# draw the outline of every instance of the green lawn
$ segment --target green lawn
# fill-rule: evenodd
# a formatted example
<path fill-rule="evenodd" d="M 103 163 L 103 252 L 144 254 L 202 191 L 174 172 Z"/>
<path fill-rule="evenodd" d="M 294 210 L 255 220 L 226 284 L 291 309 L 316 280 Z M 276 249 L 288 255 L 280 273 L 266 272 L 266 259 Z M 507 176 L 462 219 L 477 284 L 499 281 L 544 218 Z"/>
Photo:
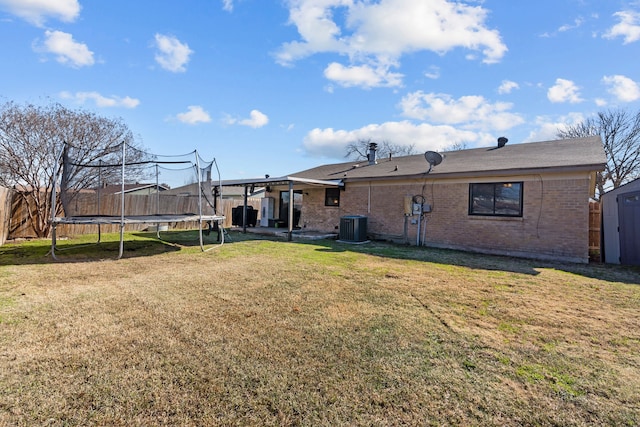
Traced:
<path fill-rule="evenodd" d="M 623 425 L 640 425 L 640 269 L 616 266 L 560 264 L 378 243 L 347 245 L 332 241 L 285 242 L 232 233 L 232 241 L 203 254 L 196 244 L 179 246 L 158 242 L 144 234 L 128 234 L 123 260 L 109 260 L 117 254 L 117 235 L 104 236 L 107 244 L 63 252 L 57 262 L 47 255 L 50 241 L 33 241 L 0 246 L 0 425 L 34 426 L 263 425 L 333 426 L 338 425 Z M 184 244 L 198 239 L 187 233 L 168 234 L 172 240 Z M 61 248 L 78 241 L 60 241 Z"/>

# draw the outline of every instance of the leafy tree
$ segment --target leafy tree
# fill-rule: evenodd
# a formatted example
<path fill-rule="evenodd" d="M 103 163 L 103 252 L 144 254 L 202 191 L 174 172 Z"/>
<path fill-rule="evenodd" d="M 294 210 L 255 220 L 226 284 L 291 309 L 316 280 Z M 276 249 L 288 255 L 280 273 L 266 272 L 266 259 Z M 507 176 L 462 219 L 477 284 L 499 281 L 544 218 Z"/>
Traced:
<path fill-rule="evenodd" d="M 394 144 L 386 140 L 377 144 L 376 154 L 378 158 L 383 158 L 391 156 L 402 156 L 416 154 L 415 148 L 415 144 L 405 145 Z M 365 139 L 360 139 L 347 145 L 346 153 L 345 157 L 355 160 L 359 160 L 368 159 L 369 149 L 369 145 L 376 142 L 369 138 Z"/>
<path fill-rule="evenodd" d="M 106 156 L 118 161 L 121 156 L 119 147 L 124 143 L 136 147 L 133 134 L 121 119 L 110 119 L 98 116 L 91 112 L 71 110 L 57 103 L 53 103 L 46 106 L 20 105 L 13 102 L 8 102 L 0 107 L 0 185 L 15 189 L 17 195 L 27 209 L 30 222 L 36 235 L 43 238 L 49 235 L 52 209 L 58 214 L 62 212 L 61 198 L 57 198 L 57 206 L 51 206 L 51 193 L 58 185 L 55 180 L 62 167 L 59 156 L 65 146 L 65 156 L 74 159 L 75 165 L 71 165 L 65 170 L 64 183 L 70 190 L 69 194 L 77 194 L 79 190 L 98 186 L 96 171 L 77 166 Z M 143 156 L 141 150 L 138 155 Z"/>
<path fill-rule="evenodd" d="M 634 114 L 630 114 L 625 110 L 617 109 L 597 113 L 597 117 L 591 117 L 577 124 L 559 130 L 557 134 L 560 138 L 572 138 L 592 136 L 601 136 L 607 160 L 606 168 L 600 175 L 597 184 L 599 196 L 610 189 L 616 188 L 628 182 L 640 177 L 640 111 Z"/>

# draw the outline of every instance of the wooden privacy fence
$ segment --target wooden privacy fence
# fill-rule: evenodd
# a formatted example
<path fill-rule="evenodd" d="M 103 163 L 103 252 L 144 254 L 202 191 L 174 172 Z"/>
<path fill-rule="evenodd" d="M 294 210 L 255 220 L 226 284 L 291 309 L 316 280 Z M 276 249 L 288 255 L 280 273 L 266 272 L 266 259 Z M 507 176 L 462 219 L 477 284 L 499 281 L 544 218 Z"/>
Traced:
<path fill-rule="evenodd" d="M 0 245 L 4 244 L 9 236 L 10 227 L 11 209 L 11 203 L 12 195 L 13 191 L 9 189 L 4 187 L 0 187 Z"/>
<path fill-rule="evenodd" d="M 125 194 L 125 216 L 164 214 L 184 214 L 189 213 L 198 214 L 198 197 L 193 195 L 164 194 L 137 195 Z M 109 194 L 100 196 L 99 203 L 95 192 L 87 191 L 76 195 L 67 206 L 69 213 L 75 216 L 112 216 L 119 217 L 121 213 L 121 194 Z M 7 238 L 32 238 L 37 237 L 32 228 L 25 204 L 17 197 L 13 197 L 13 202 L 10 209 L 10 225 L 7 224 Z M 58 236 L 66 236 L 98 233 L 98 225 L 60 224 L 57 228 Z M 232 227 L 232 208 L 244 204 L 243 200 L 229 199 L 222 201 L 222 209 L 219 209 L 226 218 L 223 224 L 225 228 Z M 168 223 L 170 229 L 192 229 L 199 226 L 198 222 L 188 223 Z M 141 231 L 151 227 L 147 224 L 132 224 L 125 227 L 130 231 Z M 119 231 L 119 225 L 100 225 L 100 231 L 106 233 Z M 259 210 L 261 198 L 249 198 L 248 204 Z M 11 203 L 11 192 L 9 191 L 7 203 Z M 203 213 L 210 209 L 208 205 L 203 207 Z M 0 187 L 0 203 L 2 200 L 2 193 Z"/>
<path fill-rule="evenodd" d="M 593 201 L 589 203 L 589 252 L 590 260 L 600 262 L 601 260 L 601 206 L 600 202 Z"/>

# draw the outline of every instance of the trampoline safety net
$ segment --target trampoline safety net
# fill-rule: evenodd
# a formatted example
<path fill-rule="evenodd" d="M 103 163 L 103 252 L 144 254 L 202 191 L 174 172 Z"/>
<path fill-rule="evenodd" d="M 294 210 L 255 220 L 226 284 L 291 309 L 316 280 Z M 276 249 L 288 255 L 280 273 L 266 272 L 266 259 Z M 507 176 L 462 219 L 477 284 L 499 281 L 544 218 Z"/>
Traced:
<path fill-rule="evenodd" d="M 52 206 L 56 207 L 52 216 L 52 253 L 55 258 L 55 242 L 56 226 L 61 224 L 76 225 L 97 225 L 99 230 L 100 225 L 107 224 L 118 226 L 122 235 L 125 225 L 140 224 L 135 229 L 144 229 L 143 225 L 156 224 L 159 233 L 161 223 L 174 228 L 190 228 L 197 227 L 200 231 L 200 240 L 203 251 L 202 236 L 203 224 L 219 228 L 224 217 L 221 213 L 222 206 L 220 196 L 215 189 L 221 188 L 219 170 L 215 160 L 204 161 L 196 151 L 181 155 L 158 155 L 140 150 L 125 143 L 110 148 L 96 153 L 88 153 L 81 148 L 66 143 L 59 156 L 60 166 L 56 181 L 59 191 L 52 193 Z"/>

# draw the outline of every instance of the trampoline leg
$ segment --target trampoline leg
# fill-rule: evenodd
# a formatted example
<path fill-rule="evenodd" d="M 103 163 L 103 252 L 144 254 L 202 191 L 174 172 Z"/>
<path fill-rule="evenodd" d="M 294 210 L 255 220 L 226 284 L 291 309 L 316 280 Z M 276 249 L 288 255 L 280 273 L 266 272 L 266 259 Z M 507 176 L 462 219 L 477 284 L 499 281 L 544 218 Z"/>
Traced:
<path fill-rule="evenodd" d="M 117 259 L 119 259 L 123 256 L 124 236 L 124 224 L 121 224 L 120 227 L 120 234 L 119 253 Z"/>
<path fill-rule="evenodd" d="M 56 245 L 56 226 L 54 223 L 52 226 L 52 237 L 51 254 L 53 259 L 56 260 L 57 260 L 56 253 L 55 255 Z"/>
<path fill-rule="evenodd" d="M 220 224 L 221 220 L 219 219 L 215 219 L 209 222 L 209 226 L 207 236 L 212 231 L 216 231 L 217 233 L 219 245 L 205 248 L 202 239 L 202 226 L 200 227 L 201 249 L 203 252 L 207 252 L 223 245 L 225 241 L 226 236 L 228 239 L 228 234 L 222 225 Z"/>

